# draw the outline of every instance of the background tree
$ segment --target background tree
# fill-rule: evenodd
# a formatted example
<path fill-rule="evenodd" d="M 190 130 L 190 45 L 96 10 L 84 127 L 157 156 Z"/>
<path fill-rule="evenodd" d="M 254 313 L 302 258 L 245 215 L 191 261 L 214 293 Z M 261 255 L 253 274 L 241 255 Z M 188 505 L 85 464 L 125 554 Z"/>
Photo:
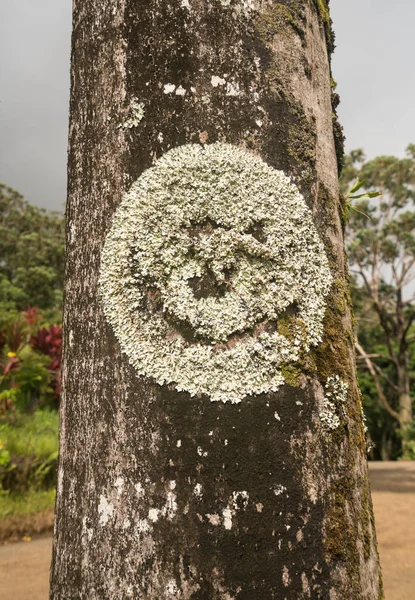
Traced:
<path fill-rule="evenodd" d="M 356 384 L 353 342 L 341 222 L 344 209 L 339 200 L 337 161 L 341 162 L 341 133 L 333 118 L 329 57 L 333 44 L 328 8 L 324 0 L 262 3 L 230 0 L 157 2 L 92 0 L 74 4 L 64 338 L 63 388 L 56 521 L 50 598 L 237 598 L 382 598 L 368 483 L 360 400 Z M 250 327 L 231 328 L 234 312 L 225 310 L 235 288 L 251 303 L 246 312 Z M 277 316 L 269 316 L 275 304 L 255 305 L 255 284 L 266 299 L 271 291 L 281 305 Z M 149 347 L 157 331 L 166 332 L 164 361 Z M 315 298 L 316 328 L 302 318 L 309 298 Z M 248 368 L 231 371 L 223 355 L 236 359 L 240 349 Z M 273 169 L 282 169 L 305 195 L 303 201 L 293 186 Z M 212 367 L 203 373 L 196 357 L 203 352 Z M 292 229 L 268 246 L 268 240 L 279 227 Z M 277 340 L 292 353 L 284 361 L 274 346 Z M 228 374 L 211 392 L 212 377 L 220 376 L 221 366 Z M 239 398 L 248 371 L 252 393 Z M 194 360 L 176 367 L 180 350 Z M 277 181 L 281 190 L 271 199 L 268 183 Z M 121 198 L 139 176 L 140 180 L 119 208 Z M 213 311 L 205 320 L 207 310 L 224 303 L 224 314 Z M 313 274 L 327 273 L 326 281 L 314 282 Z M 118 293 L 125 299 L 117 306 L 110 303 Z M 257 266 L 260 277 L 245 276 Z M 119 279 L 113 274 L 122 267 L 126 273 Z M 168 293 L 180 286 L 184 296 Z M 102 292 L 111 326 L 105 319 Z M 261 201 L 268 206 L 260 218 Z M 279 270 L 286 274 L 276 286 Z M 299 262 L 291 261 L 294 247 Z M 198 385 L 192 389 L 192 370 Z M 326 304 L 322 323 L 321 300 Z M 274 259 L 279 268 L 268 269 Z"/>
<path fill-rule="evenodd" d="M 411 441 L 413 419 L 411 389 L 413 374 L 410 364 L 410 347 L 414 340 L 413 324 L 415 319 L 415 312 L 413 283 L 415 278 L 415 213 L 413 209 L 415 189 L 415 146 L 409 145 L 406 158 L 400 159 L 390 156 L 381 156 L 366 162 L 362 150 L 354 151 L 347 158 L 342 180 L 345 187 L 356 177 L 366 181 L 367 190 L 376 189 L 383 193 L 380 199 L 359 201 L 350 213 L 348 229 L 348 249 L 355 290 L 355 305 L 357 309 L 359 340 L 357 347 L 360 365 L 368 371 L 373 382 L 376 396 L 391 419 L 386 419 L 387 429 L 397 421 L 403 442 L 404 457 L 411 455 L 413 445 Z"/>
<path fill-rule="evenodd" d="M 0 320 L 4 320 L 9 312 L 15 313 L 26 309 L 28 304 L 37 306 L 45 312 L 45 318 L 50 321 L 61 322 L 61 312 L 64 266 L 64 228 L 62 215 L 36 207 L 25 201 L 19 193 L 4 184 L 0 184 Z"/>

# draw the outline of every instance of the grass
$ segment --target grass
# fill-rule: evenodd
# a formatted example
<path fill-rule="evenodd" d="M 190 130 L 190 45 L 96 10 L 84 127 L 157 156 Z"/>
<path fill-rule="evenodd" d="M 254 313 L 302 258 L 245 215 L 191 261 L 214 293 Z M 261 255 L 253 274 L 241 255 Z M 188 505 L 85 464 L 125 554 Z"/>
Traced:
<path fill-rule="evenodd" d="M 51 530 L 53 522 L 58 444 L 58 414 L 52 411 L 42 410 L 30 415 L 15 412 L 4 417 L 0 423 L 0 473 L 0 542 L 14 540 Z"/>
<path fill-rule="evenodd" d="M 49 490 L 30 490 L 24 494 L 19 494 L 13 493 L 0 495 L 0 543 L 30 538 L 34 535 L 52 531 L 54 518 L 55 489 Z"/>
<path fill-rule="evenodd" d="M 48 460 L 51 456 L 56 454 L 58 446 L 58 433 L 59 421 L 57 412 L 44 410 L 36 412 L 32 415 L 18 414 L 14 414 L 12 418 L 0 425 L 0 440 L 11 456 L 27 457 L 29 456 L 34 457 L 38 460 Z"/>
<path fill-rule="evenodd" d="M 48 490 L 30 490 L 23 494 L 11 493 L 7 494 L 3 493 L 0 496 L 0 520 L 6 519 L 8 517 L 25 516 L 23 517 L 29 516 L 48 510 L 53 510 L 55 499 L 55 489 L 50 489 Z"/>

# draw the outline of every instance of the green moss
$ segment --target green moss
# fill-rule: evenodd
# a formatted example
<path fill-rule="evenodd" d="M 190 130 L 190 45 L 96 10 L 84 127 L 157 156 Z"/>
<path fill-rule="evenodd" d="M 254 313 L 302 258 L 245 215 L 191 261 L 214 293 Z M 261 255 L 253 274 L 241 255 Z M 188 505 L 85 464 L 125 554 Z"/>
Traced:
<path fill-rule="evenodd" d="M 355 501 L 355 492 L 357 485 L 356 480 L 349 475 L 345 475 L 334 482 L 330 490 L 328 502 L 326 536 L 325 542 L 326 554 L 328 562 L 343 562 L 347 567 L 349 573 L 350 589 L 350 597 L 357 598 L 361 597 L 360 559 L 358 547 L 358 530 L 350 515 L 350 507 L 354 505 Z M 368 508 L 364 505 L 362 510 L 368 512 Z M 364 515 L 360 514 L 356 516 L 359 519 Z"/>
<path fill-rule="evenodd" d="M 288 143 L 288 152 L 291 157 L 302 166 L 307 165 L 314 168 L 316 157 L 316 141 L 317 137 L 315 120 L 314 117 L 308 119 L 303 111 L 293 107 L 292 109 L 293 113 L 296 117 L 293 121 L 289 130 Z"/>
<path fill-rule="evenodd" d="M 256 22 L 257 30 L 262 42 L 267 43 L 271 42 L 275 36 L 286 31 L 287 26 L 292 27 L 297 34 L 304 40 L 305 34 L 304 19 L 305 17 L 304 12 L 298 2 L 289 7 L 284 4 L 278 3 L 270 6 L 260 13 Z"/>
<path fill-rule="evenodd" d="M 320 20 L 325 32 L 326 38 L 327 47 L 329 56 L 330 57 L 334 50 L 334 34 L 332 28 L 332 23 L 330 15 L 329 4 L 329 0 L 314 0 L 314 3 L 317 9 Z"/>
<path fill-rule="evenodd" d="M 317 8 L 321 19 L 324 24 L 330 24 L 331 20 L 330 18 L 330 14 L 328 5 L 325 0 L 315 0 L 315 4 Z"/>
<path fill-rule="evenodd" d="M 302 374 L 301 370 L 293 366 L 284 366 L 281 368 L 281 372 L 285 380 L 286 384 L 292 387 L 298 387 L 299 380 Z"/>
<path fill-rule="evenodd" d="M 325 230 L 329 227 L 336 229 L 337 227 L 337 222 L 335 217 L 336 213 L 338 214 L 343 228 L 344 228 L 346 221 L 344 204 L 342 201 L 342 197 L 333 196 L 326 186 L 320 182 L 319 185 L 319 205 L 321 209 L 321 220 Z"/>

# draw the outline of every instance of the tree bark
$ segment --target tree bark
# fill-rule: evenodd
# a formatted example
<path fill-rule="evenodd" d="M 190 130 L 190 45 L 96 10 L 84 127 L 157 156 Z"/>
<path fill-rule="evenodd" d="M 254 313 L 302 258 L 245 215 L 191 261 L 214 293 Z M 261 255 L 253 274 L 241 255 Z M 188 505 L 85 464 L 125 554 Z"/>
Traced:
<path fill-rule="evenodd" d="M 370 495 L 360 400 L 356 382 L 353 339 L 342 226 L 343 211 L 338 186 L 337 158 L 341 158 L 341 132 L 333 117 L 329 57 L 333 42 L 327 6 L 323 0 L 274 2 L 223 0 L 113 0 L 75 0 L 73 19 L 67 219 L 67 257 L 65 293 L 60 452 L 50 599 L 56 600 L 151 599 L 178 598 L 200 600 L 304 599 L 373 600 L 383 597 Z M 278 391 L 246 396 L 240 403 L 212 402 L 207 394 L 193 396 L 138 374 L 130 364 L 105 317 L 99 287 L 100 254 L 119 202 L 132 183 L 168 150 L 184 144 L 210 144 L 218 140 L 243 149 L 290 176 L 302 192 L 327 255 L 333 280 L 326 302 L 323 340 L 284 373 L 286 382 Z M 321 416 L 327 408 L 327 382 L 334 377 L 348 385 L 347 397 L 337 413 L 337 426 L 326 427 Z"/>

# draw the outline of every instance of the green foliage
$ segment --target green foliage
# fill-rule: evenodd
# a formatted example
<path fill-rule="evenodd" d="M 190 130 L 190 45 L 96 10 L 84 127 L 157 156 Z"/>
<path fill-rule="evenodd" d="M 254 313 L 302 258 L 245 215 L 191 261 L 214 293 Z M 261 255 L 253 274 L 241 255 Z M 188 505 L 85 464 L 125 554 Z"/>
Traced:
<path fill-rule="evenodd" d="M 24 491 L 30 488 L 42 489 L 55 485 L 56 481 L 56 469 L 58 450 L 58 414 L 54 411 L 37 411 L 32 415 L 27 415 L 16 413 L 10 415 L 0 423 L 0 438 L 2 449 L 8 453 L 9 461 L 0 467 L 0 486 L 5 490 Z"/>
<path fill-rule="evenodd" d="M 11 313 L 25 309 L 28 303 L 37 305 L 50 316 L 51 321 L 60 319 L 64 270 L 64 229 L 62 215 L 33 206 L 26 202 L 19 193 L 4 184 L 0 184 L 0 319 Z"/>
<path fill-rule="evenodd" d="M 31 412 L 38 406 L 55 405 L 60 393 L 60 369 L 62 334 L 62 328 L 56 324 L 46 327 L 41 326 L 43 319 L 37 308 L 33 307 L 22 313 L 15 314 L 11 312 L 0 324 L 0 374 L 0 412 L 12 408 L 17 408 L 22 411 Z"/>
<path fill-rule="evenodd" d="M 24 494 L 14 492 L 9 494 L 0 494 L 0 520 L 4 520 L 9 517 L 24 517 L 42 512 L 46 510 L 53 510 L 55 499 L 55 488 L 45 490 L 29 490 Z"/>
<path fill-rule="evenodd" d="M 35 351 L 31 346 L 27 344 L 16 354 L 19 361 L 19 366 L 14 375 L 14 382 L 18 389 L 16 397 L 16 405 L 18 409 L 27 410 L 34 397 L 38 401 L 41 395 L 53 393 L 50 386 L 51 376 L 48 366 L 50 362 L 50 358 Z"/>
<path fill-rule="evenodd" d="M 357 201 L 349 215 L 347 235 L 347 243 L 352 280 L 352 293 L 357 323 L 357 332 L 360 345 L 368 356 L 366 360 L 359 350 L 359 382 L 362 390 L 370 435 L 376 446 L 375 454 L 377 458 L 392 459 L 410 455 L 415 432 L 402 420 L 400 410 L 404 404 L 405 389 L 412 388 L 415 378 L 415 365 L 414 334 L 415 310 L 413 294 L 413 283 L 415 279 L 415 145 L 409 145 L 405 159 L 382 155 L 366 163 L 363 150 L 356 150 L 346 157 L 342 180 L 342 189 L 350 204 L 352 199 Z M 375 375 L 368 370 L 368 359 L 374 367 Z M 375 380 L 380 384 L 383 396 L 379 395 Z M 352 182 L 357 181 L 351 189 L 347 192 Z M 363 188 L 365 193 L 355 194 Z"/>
<path fill-rule="evenodd" d="M 349 216 L 350 210 L 353 210 L 361 214 L 370 219 L 370 218 L 367 214 L 360 211 L 352 204 L 352 200 L 372 199 L 381 196 L 380 192 L 373 191 L 371 192 L 366 192 L 356 195 L 356 192 L 365 186 L 366 182 L 365 180 L 360 180 L 358 177 L 356 181 L 348 192 L 345 197 L 346 218 Z"/>

